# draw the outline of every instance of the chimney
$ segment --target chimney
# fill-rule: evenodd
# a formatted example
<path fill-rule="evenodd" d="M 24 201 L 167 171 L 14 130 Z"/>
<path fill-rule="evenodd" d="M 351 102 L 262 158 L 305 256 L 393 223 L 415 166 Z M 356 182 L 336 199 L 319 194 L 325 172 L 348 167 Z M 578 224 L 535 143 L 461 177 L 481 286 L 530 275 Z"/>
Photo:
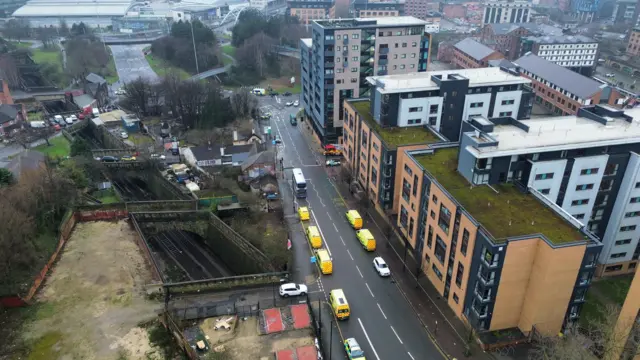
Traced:
<path fill-rule="evenodd" d="M 233 139 L 234 143 L 236 141 L 238 141 L 238 135 L 237 130 L 234 130 L 233 133 Z"/>
<path fill-rule="evenodd" d="M 220 150 L 221 156 L 224 156 L 225 154 L 224 147 L 221 147 Z"/>

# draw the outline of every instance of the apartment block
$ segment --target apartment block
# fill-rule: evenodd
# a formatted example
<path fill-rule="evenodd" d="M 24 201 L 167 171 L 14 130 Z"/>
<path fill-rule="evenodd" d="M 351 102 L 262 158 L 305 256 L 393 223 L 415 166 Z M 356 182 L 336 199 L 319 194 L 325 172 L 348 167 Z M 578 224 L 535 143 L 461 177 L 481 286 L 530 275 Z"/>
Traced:
<path fill-rule="evenodd" d="M 300 98 L 305 111 L 305 116 L 310 120 L 316 134 L 323 143 L 337 143 L 341 140 L 344 117 L 343 105 L 345 99 L 369 96 L 369 88 L 365 80 L 367 76 L 421 72 L 426 71 L 429 60 L 430 36 L 424 29 L 426 22 L 412 17 L 384 17 L 380 18 L 324 20 L 312 22 L 312 39 L 301 39 L 301 77 L 302 89 Z"/>
<path fill-rule="evenodd" d="M 640 255 L 640 144 L 640 109 L 636 108 L 624 111 L 605 105 L 580 108 L 577 115 L 530 120 L 516 120 L 505 118 L 486 120 L 471 119 L 463 124 L 459 172 L 472 183 L 493 185 L 512 182 L 522 187 L 533 188 L 552 203 L 560 207 L 602 240 L 603 248 L 599 258 L 598 275 L 615 275 L 635 271 Z"/>
<path fill-rule="evenodd" d="M 509 333 L 513 340 L 525 340 L 532 330 L 553 337 L 566 326 L 577 320 L 596 267 L 596 260 L 602 247 L 597 238 L 587 231 L 584 226 L 534 189 L 507 183 L 492 185 L 474 185 L 459 171 L 473 165 L 462 161 L 461 153 L 466 148 L 455 143 L 436 144 L 425 150 L 408 151 L 400 164 L 403 187 L 397 190 L 400 194 L 397 228 L 409 243 L 424 273 L 453 312 L 461 319 L 474 328 L 481 343 L 487 347 L 496 342 L 495 331 Z"/>
<path fill-rule="evenodd" d="M 521 56 L 521 38 L 527 36 L 559 36 L 563 35 L 562 29 L 550 25 L 531 23 L 517 23 L 513 24 L 507 23 L 502 23 L 498 24 L 488 24 L 483 27 L 478 40 L 483 43 L 491 43 L 493 48 L 503 54 L 508 59 L 513 60 Z"/>
<path fill-rule="evenodd" d="M 614 88 L 572 71 L 565 67 L 561 66 L 529 53 L 513 62 L 523 76 L 530 78 L 533 82 L 533 88 L 536 94 L 536 103 L 540 104 L 556 115 L 567 115 L 576 114 L 580 107 L 596 104 L 620 105 L 624 100 L 624 96 Z"/>
<path fill-rule="evenodd" d="M 454 64 L 463 69 L 476 68 L 484 68 L 488 66 L 490 60 L 503 59 L 504 55 L 497 51 L 471 38 L 465 38 L 454 45 L 453 54 L 453 64 Z"/>
<path fill-rule="evenodd" d="M 629 39 L 626 50 L 627 55 L 632 56 L 637 56 L 640 52 L 640 28 L 634 28 L 630 30 Z"/>
<path fill-rule="evenodd" d="M 560 35 L 558 36 L 527 36 L 521 38 L 520 51 L 520 56 L 530 52 L 546 60 L 569 69 L 580 74 L 587 76 L 591 76 L 595 70 L 597 64 L 598 54 L 598 42 L 591 38 L 580 35 Z"/>
<path fill-rule="evenodd" d="M 345 105 L 344 150 L 345 163 L 352 171 L 353 178 L 358 181 L 368 194 L 372 203 L 381 209 L 393 213 L 398 213 L 398 189 L 401 185 L 398 165 L 408 150 L 426 149 L 432 144 L 449 141 L 458 141 L 461 128 L 461 120 L 477 115 L 488 116 L 510 116 L 518 118 L 529 118 L 531 111 L 533 93 L 528 87 L 529 80 L 497 68 L 436 71 L 414 74 L 370 77 L 366 79 L 371 86 L 371 98 L 347 100 Z"/>
<path fill-rule="evenodd" d="M 530 21 L 531 11 L 531 2 L 520 0 L 500 0 L 496 1 L 487 1 L 484 5 L 484 11 L 482 19 L 482 25 L 497 23 L 526 23 Z"/>
<path fill-rule="evenodd" d="M 637 15 L 636 11 L 638 6 L 638 0 L 616 0 L 615 4 L 611 19 L 614 24 L 618 24 L 623 23 L 635 25 L 637 20 Z"/>
<path fill-rule="evenodd" d="M 351 16 L 357 18 L 366 18 L 389 17 L 395 17 L 403 15 L 404 11 L 404 3 L 397 1 L 387 1 L 373 2 L 366 0 L 356 0 L 351 3 Z"/>
<path fill-rule="evenodd" d="M 325 19 L 330 16 L 329 11 L 334 5 L 334 1 L 304 0 L 293 0 L 288 2 L 288 11 L 291 16 L 296 16 L 300 19 L 301 23 L 307 24 L 314 20 Z"/>

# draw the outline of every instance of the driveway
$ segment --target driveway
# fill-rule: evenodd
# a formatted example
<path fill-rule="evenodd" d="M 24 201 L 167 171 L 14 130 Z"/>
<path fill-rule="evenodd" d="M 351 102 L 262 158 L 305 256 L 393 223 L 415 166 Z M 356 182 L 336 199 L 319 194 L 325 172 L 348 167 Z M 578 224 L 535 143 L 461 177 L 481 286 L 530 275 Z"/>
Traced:
<path fill-rule="evenodd" d="M 111 45 L 110 47 L 112 51 L 119 78 L 118 82 L 112 84 L 112 89 L 117 89 L 121 87 L 126 83 L 133 81 L 140 77 L 155 82 L 160 80 L 156 73 L 152 70 L 143 53 L 143 49 L 150 45 Z"/>

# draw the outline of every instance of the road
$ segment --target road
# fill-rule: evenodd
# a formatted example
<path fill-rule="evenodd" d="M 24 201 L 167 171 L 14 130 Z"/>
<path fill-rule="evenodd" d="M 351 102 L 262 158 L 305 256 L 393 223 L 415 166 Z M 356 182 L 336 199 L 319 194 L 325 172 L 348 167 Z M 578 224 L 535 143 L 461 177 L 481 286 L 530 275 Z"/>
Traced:
<path fill-rule="evenodd" d="M 153 82 L 159 81 L 158 75 L 153 71 L 145 57 L 143 51 L 143 49 L 149 46 L 148 44 L 146 45 L 112 45 L 110 46 L 114 59 L 119 78 L 119 81 L 111 85 L 112 89 L 118 89 L 126 83 L 133 81 L 140 77 L 147 79 Z"/>
<path fill-rule="evenodd" d="M 364 251 L 355 237 L 355 233 L 343 216 L 347 210 L 342 199 L 333 185 L 324 166 L 324 157 L 312 152 L 300 128 L 307 123 L 301 123 L 297 126 L 290 125 L 288 116 L 299 109 L 284 106 L 285 101 L 293 101 L 295 97 L 283 98 L 260 98 L 261 107 L 273 114 L 270 124 L 273 133 L 284 140 L 278 147 L 278 157 L 283 157 L 284 168 L 301 167 L 307 181 L 307 199 L 300 201 L 300 205 L 309 206 L 311 213 L 311 222 L 318 226 L 325 245 L 333 259 L 334 275 L 323 276 L 309 292 L 314 301 L 327 299 L 330 290 L 342 288 L 351 306 L 351 319 L 339 323 L 339 333 L 342 338 L 355 337 L 365 351 L 368 359 L 383 360 L 443 359 L 443 355 L 430 340 L 415 314 L 392 279 L 379 277 L 373 268 L 372 261 L 376 254 Z M 295 256 L 294 272 L 303 272 L 293 276 L 298 282 L 304 278 L 309 285 L 310 270 L 307 264 L 311 255 L 298 222 L 298 230 L 292 230 Z M 332 347 L 335 358 L 344 358 L 344 352 L 335 338 Z M 290 170 L 285 170 L 286 180 L 291 176 Z M 281 193 L 289 192 L 282 188 Z"/>

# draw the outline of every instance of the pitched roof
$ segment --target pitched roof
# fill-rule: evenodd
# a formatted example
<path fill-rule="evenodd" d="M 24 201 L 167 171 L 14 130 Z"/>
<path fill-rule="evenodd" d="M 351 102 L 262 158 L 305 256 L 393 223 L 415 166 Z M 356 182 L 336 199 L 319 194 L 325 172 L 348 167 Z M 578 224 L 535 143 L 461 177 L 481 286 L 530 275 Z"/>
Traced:
<path fill-rule="evenodd" d="M 275 152 L 270 150 L 267 151 L 263 151 L 256 154 L 250 156 L 242 163 L 241 168 L 244 171 L 249 167 L 255 164 L 275 163 Z"/>
<path fill-rule="evenodd" d="M 471 38 L 465 38 L 454 45 L 457 49 L 461 51 L 470 56 L 476 60 L 482 60 L 496 51 L 492 49 Z"/>
<path fill-rule="evenodd" d="M 11 104 L 0 104 L 0 123 L 3 123 L 15 120 L 15 119 L 18 114 L 19 110 L 18 107 L 21 105 Z"/>
<path fill-rule="evenodd" d="M 12 172 L 15 178 L 18 179 L 23 172 L 30 170 L 35 170 L 40 167 L 45 160 L 45 156 L 41 153 L 36 151 L 28 150 L 21 153 L 17 156 L 13 158 L 9 164 L 7 165 L 7 169 Z"/>
<path fill-rule="evenodd" d="M 602 84 L 588 77 L 581 75 L 566 68 L 543 59 L 531 53 L 528 53 L 514 61 L 517 66 L 583 99 L 586 99 L 600 91 Z"/>
<path fill-rule="evenodd" d="M 106 83 L 106 80 L 102 77 L 101 76 L 94 73 L 91 73 L 86 76 L 86 80 L 91 83 L 100 84 Z"/>
<path fill-rule="evenodd" d="M 489 60 L 488 63 L 489 67 L 501 67 L 509 69 L 511 69 L 515 68 L 515 66 L 512 62 L 505 59 L 495 59 L 493 60 Z"/>

